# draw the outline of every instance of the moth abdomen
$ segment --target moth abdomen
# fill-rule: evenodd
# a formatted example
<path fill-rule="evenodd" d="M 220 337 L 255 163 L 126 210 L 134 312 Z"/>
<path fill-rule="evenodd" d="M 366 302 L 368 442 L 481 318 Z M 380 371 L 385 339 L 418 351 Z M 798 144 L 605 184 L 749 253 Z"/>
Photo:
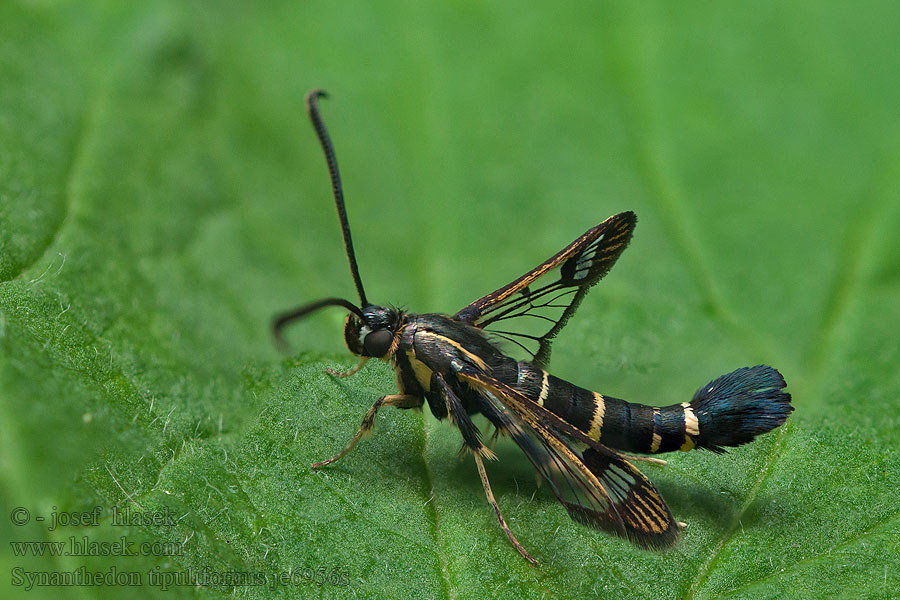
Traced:
<path fill-rule="evenodd" d="M 661 407 L 633 403 L 578 387 L 526 362 L 520 362 L 516 388 L 537 403 L 604 445 L 621 451 L 651 454 L 702 447 L 721 453 L 724 446 L 738 446 L 782 424 L 793 409 L 789 393 L 782 391 L 786 384 L 778 371 L 768 366 L 746 367 L 720 377 L 697 390 L 692 401 Z"/>

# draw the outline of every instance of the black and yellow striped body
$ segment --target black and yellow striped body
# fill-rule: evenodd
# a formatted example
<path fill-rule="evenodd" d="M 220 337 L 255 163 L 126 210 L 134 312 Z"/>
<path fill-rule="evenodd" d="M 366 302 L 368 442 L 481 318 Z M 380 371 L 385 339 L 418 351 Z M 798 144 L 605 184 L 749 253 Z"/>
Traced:
<path fill-rule="evenodd" d="M 660 408 L 628 402 L 576 386 L 526 362 L 517 362 L 504 354 L 486 339 L 481 330 L 441 315 L 410 315 L 400 335 L 400 344 L 394 359 L 403 392 L 424 395 L 433 413 L 439 420 L 447 416 L 446 408 L 438 393 L 431 390 L 431 376 L 435 366 L 440 373 L 451 373 L 453 360 L 471 365 L 519 391 L 530 399 L 606 446 L 627 452 L 652 453 L 692 449 L 698 432 L 698 421 L 689 402 Z M 486 410 L 480 396 L 464 386 L 458 386 L 455 390 L 468 414 L 483 412 L 490 419 L 490 410 Z"/>
<path fill-rule="evenodd" d="M 575 521 L 621 535 L 645 547 L 664 548 L 674 544 L 680 528 L 657 488 L 616 449 L 645 454 L 702 447 L 721 452 L 723 446 L 737 446 L 783 423 L 792 409 L 784 380 L 776 369 L 764 365 L 740 369 L 722 376 L 698 390 L 690 402 L 660 408 L 636 404 L 580 388 L 543 370 L 548 364 L 552 343 L 592 286 L 608 273 L 630 241 L 637 219 L 631 210 L 615 214 L 593 227 L 551 257 L 508 284 L 472 302 L 452 316 L 437 314 L 411 315 L 396 308 L 368 303 L 356 263 L 335 154 L 316 102 L 325 93 L 315 89 L 306 96 L 307 109 L 326 158 L 350 268 L 360 301 L 359 307 L 342 298 L 325 298 L 281 314 L 273 320 L 273 333 L 283 344 L 283 326 L 327 306 L 340 306 L 349 311 L 343 334 L 349 350 L 361 359 L 349 371 L 327 371 L 337 377 L 351 376 L 373 357 L 392 362 L 400 393 L 382 396 L 370 407 L 355 435 L 339 454 L 311 465 L 317 469 L 343 458 L 373 426 L 380 407 L 421 408 L 426 401 L 436 418 L 447 418 L 460 430 L 464 449 L 473 455 L 488 500 L 509 540 L 528 561 L 536 563 L 511 533 L 491 490 L 482 459 L 494 457 L 470 416 L 481 412 L 499 431 L 509 436 L 521 449 Z M 520 362 L 506 355 L 492 340 L 504 339 L 525 351 L 532 362 Z"/>
<path fill-rule="evenodd" d="M 401 392 L 424 397 L 435 416 L 441 419 L 449 415 L 444 399 L 430 384 L 434 372 L 446 377 L 467 415 L 482 413 L 497 426 L 498 421 L 491 408 L 478 393 L 457 381 L 453 374 L 462 365 L 470 366 L 513 388 L 603 445 L 620 451 L 651 454 L 702 447 L 719 452 L 726 446 L 738 446 L 783 423 L 792 409 L 789 395 L 780 391 L 786 384 L 776 370 L 763 366 L 739 369 L 709 383 L 698 390 L 691 401 L 660 407 L 633 403 L 578 387 L 527 362 L 519 362 L 507 356 L 489 340 L 481 330 L 442 314 L 404 315 L 393 360 Z M 475 428 L 468 422 L 456 424 Z"/>
<path fill-rule="evenodd" d="M 689 402 L 663 407 L 654 407 L 633 403 L 578 387 L 526 362 L 518 362 L 517 380 L 510 384 L 531 399 L 598 441 L 611 448 L 629 452 L 652 453 L 692 449 L 695 445 L 694 438 L 699 435 L 698 420 Z"/>

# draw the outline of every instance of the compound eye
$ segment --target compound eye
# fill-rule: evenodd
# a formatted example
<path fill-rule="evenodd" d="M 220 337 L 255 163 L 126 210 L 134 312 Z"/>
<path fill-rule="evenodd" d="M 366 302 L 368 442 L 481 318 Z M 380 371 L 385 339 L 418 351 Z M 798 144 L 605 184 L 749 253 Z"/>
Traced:
<path fill-rule="evenodd" d="M 364 346 L 366 351 L 370 356 L 377 357 L 384 357 L 388 352 L 393 342 L 393 333 L 386 329 L 380 329 L 367 334 L 364 339 Z"/>

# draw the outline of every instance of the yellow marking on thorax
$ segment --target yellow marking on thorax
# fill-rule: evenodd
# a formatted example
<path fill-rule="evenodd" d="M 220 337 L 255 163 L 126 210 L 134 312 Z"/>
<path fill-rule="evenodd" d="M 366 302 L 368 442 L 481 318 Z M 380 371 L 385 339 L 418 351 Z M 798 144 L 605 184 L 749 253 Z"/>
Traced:
<path fill-rule="evenodd" d="M 488 369 L 486 364 L 482 359 L 465 348 L 458 342 L 450 338 L 433 332 L 425 331 L 418 331 L 415 335 L 435 338 L 456 348 L 465 358 L 473 363 L 483 371 L 487 371 Z"/>
<path fill-rule="evenodd" d="M 406 354 L 415 376 L 420 385 L 426 392 L 430 391 L 430 382 L 432 371 L 423 363 L 417 359 L 413 349 L 406 350 Z"/>
<path fill-rule="evenodd" d="M 588 435 L 590 438 L 598 441 L 600 440 L 603 421 L 605 414 L 605 400 L 603 396 L 597 392 L 593 392 L 595 402 L 594 413 L 592 417 L 590 430 L 589 430 Z"/>
<path fill-rule="evenodd" d="M 653 423 L 652 442 L 650 448 L 650 452 L 653 453 L 657 452 L 660 446 L 662 439 L 660 434 L 656 430 L 656 424 L 657 418 L 659 414 L 659 408 L 653 408 Z"/>

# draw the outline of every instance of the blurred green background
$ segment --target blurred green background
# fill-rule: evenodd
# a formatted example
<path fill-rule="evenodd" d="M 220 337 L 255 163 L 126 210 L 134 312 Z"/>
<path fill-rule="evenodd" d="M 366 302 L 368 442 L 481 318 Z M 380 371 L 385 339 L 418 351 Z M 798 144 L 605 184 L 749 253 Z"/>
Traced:
<path fill-rule="evenodd" d="M 896 2 L 764 2 L 739 6 L 710 2 L 582 2 L 528 6 L 518 2 L 58 2 L 37 0 L 0 3 L 0 573 L 8 598 L 184 597 L 461 598 L 896 598 L 900 549 L 898 429 L 900 290 L 900 83 Z M 374 398 L 395 389 L 391 370 L 381 363 L 340 382 L 322 370 L 354 364 L 342 346 L 341 311 L 322 312 L 288 332 L 295 350 L 289 359 L 277 354 L 267 330 L 272 313 L 322 296 L 353 296 L 323 159 L 303 108 L 303 94 L 315 86 L 332 92 L 322 108 L 340 159 L 360 266 L 370 299 L 420 312 L 452 312 L 530 268 L 612 213 L 633 209 L 640 219 L 632 245 L 555 344 L 552 372 L 603 393 L 658 405 L 684 401 L 705 381 L 743 365 L 771 363 L 785 375 L 797 409 L 785 427 L 723 457 L 695 451 L 645 469 L 688 528 L 676 549 L 656 554 L 574 524 L 511 442 L 499 442 L 500 462 L 488 466 L 499 503 L 518 538 L 542 563 L 530 569 L 498 529 L 471 460 L 458 460 L 459 433 L 425 413 L 384 411 L 373 434 L 342 462 L 318 474 L 308 467 L 342 448 Z M 114 541 L 176 543 L 174 557 L 151 545 L 145 556 L 37 556 L 20 542 Z M 139 574 L 143 586 L 32 587 L 29 575 L 80 570 Z M 53 511 L 82 511 L 101 506 L 99 526 L 47 527 Z M 113 507 L 144 515 L 175 515 L 171 522 L 120 527 L 111 521 Z M 179 575 L 181 584 L 163 591 L 162 578 Z"/>

